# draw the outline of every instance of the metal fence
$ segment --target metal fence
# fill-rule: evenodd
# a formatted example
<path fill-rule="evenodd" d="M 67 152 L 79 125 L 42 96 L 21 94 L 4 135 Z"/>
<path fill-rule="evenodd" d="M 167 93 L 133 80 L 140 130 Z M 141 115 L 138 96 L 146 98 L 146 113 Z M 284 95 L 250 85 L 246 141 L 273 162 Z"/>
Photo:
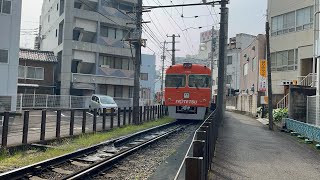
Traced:
<path fill-rule="evenodd" d="M 91 96 L 81 96 L 61 95 L 57 95 L 35 94 L 18 94 L 17 97 L 17 111 L 21 111 L 25 109 L 88 109 L 91 98 Z M 127 107 L 132 107 L 133 105 L 133 99 L 131 98 L 114 98 L 115 101 L 120 108 Z M 140 106 L 146 106 L 155 105 L 153 100 L 149 99 L 141 99 L 140 102 Z M 0 104 L 1 106 L 1 102 L 0 100 Z"/>
<path fill-rule="evenodd" d="M 48 109 L 34 110 L 26 110 L 20 113 L 8 112 L 0 112 L 0 116 L 4 116 L 4 119 L 0 127 L 0 135 L 1 145 L 0 149 L 11 146 L 24 145 L 58 139 L 64 137 L 68 137 L 88 133 L 92 133 L 109 130 L 115 127 L 120 127 L 135 123 L 141 124 L 141 123 L 162 118 L 169 113 L 163 105 L 158 105 L 156 106 L 140 106 L 138 119 L 133 119 L 133 115 L 132 108 L 120 108 L 116 112 L 113 108 L 111 112 L 104 109 L 102 114 L 98 115 L 96 108 L 92 114 L 86 109 L 62 109 L 52 110 Z"/>
<path fill-rule="evenodd" d="M 11 101 L 12 97 L 10 96 L 0 96 L 0 112 L 6 111 L 10 111 L 11 109 Z"/>
<path fill-rule="evenodd" d="M 200 126 L 196 131 L 194 135 L 192 143 L 189 148 L 183 161 L 174 179 L 175 180 L 180 179 L 182 168 L 185 168 L 185 176 L 184 176 L 186 180 L 208 180 L 208 174 L 209 170 L 212 170 L 212 160 L 214 156 L 215 147 L 219 129 L 221 122 L 217 117 L 216 110 L 209 115 L 209 116 Z"/>
<path fill-rule="evenodd" d="M 320 127 L 320 96 L 308 96 L 307 99 L 307 113 L 306 122 L 309 124 L 315 125 Z"/>

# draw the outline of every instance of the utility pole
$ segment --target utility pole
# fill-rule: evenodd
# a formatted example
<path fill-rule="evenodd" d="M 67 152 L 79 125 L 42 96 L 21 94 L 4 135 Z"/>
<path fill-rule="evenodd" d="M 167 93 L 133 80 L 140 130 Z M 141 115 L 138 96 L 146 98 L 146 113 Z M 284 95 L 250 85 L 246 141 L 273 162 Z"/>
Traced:
<path fill-rule="evenodd" d="M 268 15 L 267 17 L 266 26 L 266 33 L 267 53 L 267 61 L 268 79 L 268 103 L 269 121 L 269 129 L 272 130 L 273 130 L 273 112 L 272 95 L 272 89 L 271 72 L 271 67 L 270 44 L 269 30 L 270 30 L 268 19 Z"/>
<path fill-rule="evenodd" d="M 141 46 L 142 20 L 142 0 L 138 0 L 138 2 L 136 12 L 137 21 L 136 24 L 137 39 L 135 41 L 135 51 L 136 49 L 135 58 L 135 62 L 134 81 L 134 85 L 133 104 L 133 122 L 134 124 L 138 124 L 139 122 L 139 109 L 140 89 L 140 78 L 141 58 Z"/>
<path fill-rule="evenodd" d="M 174 33 L 172 36 L 168 36 L 167 34 L 167 37 L 172 37 L 172 50 L 168 50 L 171 51 L 172 51 L 172 65 L 175 65 L 175 52 L 178 51 L 180 51 L 176 49 L 175 46 L 176 41 L 175 40 L 176 37 L 180 37 L 180 35 L 176 36 Z"/>
<path fill-rule="evenodd" d="M 218 85 L 217 106 L 217 113 L 219 121 L 223 121 L 224 117 L 225 103 L 224 104 L 226 94 L 225 89 L 225 72 L 226 54 L 226 50 L 228 34 L 228 9 L 226 6 L 228 2 L 227 0 L 221 0 L 221 13 L 220 22 L 219 43 L 219 49 L 218 70 Z"/>
<path fill-rule="evenodd" d="M 165 54 L 166 48 L 166 41 L 164 41 L 163 51 L 162 60 L 162 70 L 161 85 L 161 103 L 163 106 L 164 99 L 163 94 L 164 96 L 163 90 L 164 92 L 164 62 L 166 58 Z"/>
<path fill-rule="evenodd" d="M 213 78 L 214 61 L 214 57 L 216 48 L 216 43 L 214 35 L 214 26 L 212 26 L 212 39 L 211 48 L 212 46 L 211 51 L 211 79 Z M 212 82 L 214 81 L 211 80 L 211 96 L 210 100 L 212 100 L 209 102 L 213 103 L 213 86 Z"/>

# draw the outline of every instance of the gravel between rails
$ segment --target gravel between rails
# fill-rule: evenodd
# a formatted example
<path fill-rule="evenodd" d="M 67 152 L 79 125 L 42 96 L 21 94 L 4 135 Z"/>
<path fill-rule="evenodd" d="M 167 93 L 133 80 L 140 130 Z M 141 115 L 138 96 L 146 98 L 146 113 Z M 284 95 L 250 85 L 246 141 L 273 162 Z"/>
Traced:
<path fill-rule="evenodd" d="M 192 125 L 187 127 L 183 130 L 177 132 L 171 136 L 156 143 L 151 145 L 147 148 L 141 150 L 137 152 L 125 159 L 121 161 L 110 170 L 106 172 L 102 175 L 96 177 L 93 179 L 101 179 L 114 180 L 112 179 L 130 180 L 134 179 L 144 180 L 148 179 L 155 171 L 160 164 L 165 163 L 166 159 L 175 152 L 186 139 L 192 134 L 193 134 L 198 127 L 198 125 Z"/>

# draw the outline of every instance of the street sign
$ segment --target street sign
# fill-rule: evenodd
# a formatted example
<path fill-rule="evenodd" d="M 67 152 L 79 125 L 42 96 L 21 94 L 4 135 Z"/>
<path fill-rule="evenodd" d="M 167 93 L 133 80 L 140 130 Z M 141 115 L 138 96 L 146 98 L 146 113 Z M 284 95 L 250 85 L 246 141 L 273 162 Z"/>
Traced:
<path fill-rule="evenodd" d="M 260 97 L 261 99 L 261 104 L 263 105 L 267 105 L 268 103 L 268 96 L 262 96 Z"/>
<path fill-rule="evenodd" d="M 263 59 L 261 60 L 259 60 L 259 86 L 258 91 L 263 92 L 265 92 L 267 88 L 267 61 Z"/>
<path fill-rule="evenodd" d="M 265 77 L 266 79 L 267 75 L 267 61 L 265 60 L 260 60 L 260 69 L 259 67 L 260 76 Z"/>

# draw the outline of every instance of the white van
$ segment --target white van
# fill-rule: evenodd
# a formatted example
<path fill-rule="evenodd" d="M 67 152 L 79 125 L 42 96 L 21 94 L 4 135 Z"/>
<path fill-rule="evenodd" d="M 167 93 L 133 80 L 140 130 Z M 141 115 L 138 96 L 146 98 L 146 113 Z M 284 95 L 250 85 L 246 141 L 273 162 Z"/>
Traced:
<path fill-rule="evenodd" d="M 104 107 L 105 108 L 107 109 L 107 113 L 110 114 L 111 112 L 111 108 L 114 108 L 116 114 L 118 110 L 118 106 L 112 97 L 104 95 L 101 95 L 93 94 L 90 101 L 89 106 L 89 110 L 92 111 L 95 109 L 97 109 L 97 112 L 100 116 L 103 112 Z"/>

